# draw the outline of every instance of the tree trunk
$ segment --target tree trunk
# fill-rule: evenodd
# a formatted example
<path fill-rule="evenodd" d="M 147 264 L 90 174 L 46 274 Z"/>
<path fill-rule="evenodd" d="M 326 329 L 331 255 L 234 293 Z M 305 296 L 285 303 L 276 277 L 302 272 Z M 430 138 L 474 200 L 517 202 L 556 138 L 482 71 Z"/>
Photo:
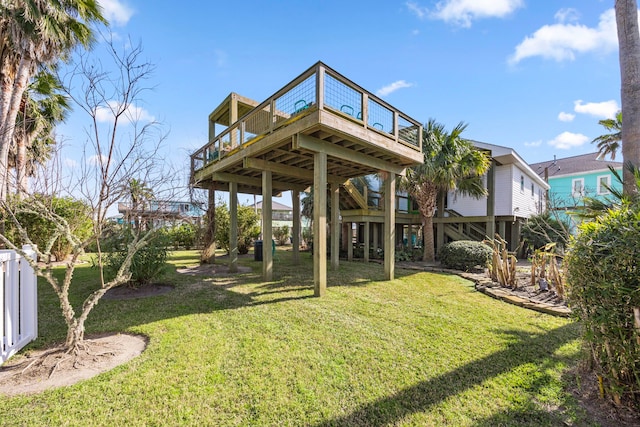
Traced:
<path fill-rule="evenodd" d="M 636 166 L 640 166 L 640 35 L 638 26 L 637 5 L 637 0 L 615 0 L 615 9 L 619 47 L 619 55 L 621 78 L 621 99 L 623 120 L 622 125 L 622 150 L 623 160 Z M 624 167 L 623 176 L 623 189 L 626 194 L 635 194 L 639 191 L 632 173 Z"/>
<path fill-rule="evenodd" d="M 28 191 L 27 184 L 27 147 L 30 143 L 29 139 L 26 135 L 17 141 L 16 154 L 16 193 L 20 198 L 26 195 Z"/>
<path fill-rule="evenodd" d="M 3 94 L 0 104 L 0 115 L 3 119 L 0 123 L 0 201 L 6 200 L 8 183 L 8 159 L 9 149 L 13 141 L 15 125 L 16 120 L 21 100 L 27 85 L 30 74 L 30 65 L 27 60 L 22 59 L 19 66 L 12 86 L 7 84 L 8 89 L 12 92 Z M 7 87 L 3 87 L 4 92 Z M 5 99 L 6 95 L 10 99 Z"/>
<path fill-rule="evenodd" d="M 433 227 L 433 216 L 427 216 L 423 218 L 423 234 L 424 240 L 423 261 L 428 262 L 435 262 L 434 234 Z"/>
<path fill-rule="evenodd" d="M 209 188 L 208 193 L 208 199 L 207 220 L 203 240 L 203 247 L 201 255 L 201 263 L 206 263 L 213 264 L 215 259 L 215 191 L 213 188 Z"/>

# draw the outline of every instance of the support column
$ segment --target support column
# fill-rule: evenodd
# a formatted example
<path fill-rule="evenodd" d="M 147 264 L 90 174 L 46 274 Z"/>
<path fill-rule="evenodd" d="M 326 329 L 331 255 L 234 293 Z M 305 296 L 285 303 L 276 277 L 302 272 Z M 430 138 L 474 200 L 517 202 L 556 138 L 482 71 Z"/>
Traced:
<path fill-rule="evenodd" d="M 299 254 L 301 230 L 301 217 L 300 196 L 300 192 L 296 190 L 292 190 L 293 218 L 293 223 L 291 240 L 292 242 L 292 258 L 294 264 L 299 264 L 300 258 Z"/>
<path fill-rule="evenodd" d="M 376 254 L 379 247 L 379 224 L 377 223 L 373 223 L 373 248 L 376 252 Z"/>
<path fill-rule="evenodd" d="M 263 233 L 263 281 L 271 281 L 273 277 L 273 263 L 272 240 L 272 175 L 271 171 L 262 171 L 262 211 Z"/>
<path fill-rule="evenodd" d="M 507 238 L 506 233 L 506 225 L 505 221 L 500 221 L 498 224 L 498 233 L 502 239 L 503 239 L 506 241 L 511 240 Z"/>
<path fill-rule="evenodd" d="M 486 232 L 487 236 L 491 239 L 495 239 L 495 170 L 495 165 L 492 159 L 490 167 L 487 173 L 487 188 L 488 192 L 487 201 L 487 215 Z"/>
<path fill-rule="evenodd" d="M 445 231 L 444 233 L 445 224 L 441 222 L 436 222 L 436 253 L 441 249 L 444 244 L 445 240 Z M 447 198 L 447 193 L 443 191 L 438 193 L 436 217 L 442 218 L 444 217 L 445 201 L 446 196 Z M 424 236 L 424 230 L 423 233 Z"/>
<path fill-rule="evenodd" d="M 366 221 L 364 227 L 364 260 L 365 262 L 369 262 L 370 244 L 370 225 L 371 225 L 369 221 Z"/>
<path fill-rule="evenodd" d="M 229 207 L 230 219 L 229 242 L 229 272 L 234 273 L 238 271 L 238 208 L 237 187 L 237 183 L 233 182 L 229 182 Z"/>
<path fill-rule="evenodd" d="M 384 239 L 385 243 L 384 260 L 384 272 L 386 280 L 394 280 L 395 244 L 395 221 L 396 177 L 395 173 L 388 172 L 384 182 L 385 205 L 384 226 Z"/>
<path fill-rule="evenodd" d="M 204 242 L 200 262 L 207 264 L 213 264 L 215 260 L 215 190 L 212 182 L 208 190 L 208 208 L 206 213 L 207 219 L 204 232 Z"/>
<path fill-rule="evenodd" d="M 313 240 L 314 296 L 321 296 L 325 294 L 327 274 L 326 267 L 327 234 L 326 230 L 327 212 L 327 154 L 319 152 L 314 154 L 314 205 Z"/>
<path fill-rule="evenodd" d="M 353 223 L 350 222 L 346 224 L 348 224 L 347 243 L 347 257 L 348 261 L 353 261 Z"/>
<path fill-rule="evenodd" d="M 340 185 L 333 183 L 331 185 L 331 266 L 333 270 L 337 270 L 339 267 L 339 235 L 340 231 L 339 216 L 339 191 Z"/>

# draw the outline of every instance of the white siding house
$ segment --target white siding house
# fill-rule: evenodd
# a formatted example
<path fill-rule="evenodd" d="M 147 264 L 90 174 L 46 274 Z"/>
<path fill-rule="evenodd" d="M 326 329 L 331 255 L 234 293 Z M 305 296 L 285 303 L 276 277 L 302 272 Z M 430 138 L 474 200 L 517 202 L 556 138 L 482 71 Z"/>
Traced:
<path fill-rule="evenodd" d="M 493 161 L 494 190 L 492 195 L 493 201 L 493 216 L 511 216 L 521 218 L 527 218 L 533 215 L 540 213 L 544 210 L 545 194 L 550 186 L 528 166 L 513 149 L 495 145 L 473 141 L 474 145 L 479 149 L 489 152 Z M 478 199 L 449 192 L 446 203 L 446 210 L 453 211 L 465 217 L 482 216 L 492 215 L 488 210 L 488 197 Z M 487 175 L 484 180 L 487 189 Z"/>

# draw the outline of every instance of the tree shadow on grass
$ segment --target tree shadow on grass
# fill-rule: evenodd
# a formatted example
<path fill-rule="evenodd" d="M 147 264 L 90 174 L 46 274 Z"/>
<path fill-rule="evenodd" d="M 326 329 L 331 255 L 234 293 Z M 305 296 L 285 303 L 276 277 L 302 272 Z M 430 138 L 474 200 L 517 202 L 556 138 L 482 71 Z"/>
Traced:
<path fill-rule="evenodd" d="M 386 397 L 361 406 L 349 414 L 319 423 L 315 427 L 342 426 L 373 426 L 392 425 L 415 413 L 425 412 L 449 398 L 477 386 L 488 380 L 505 373 L 525 364 L 534 363 L 543 375 L 524 386 L 527 392 L 537 392 L 552 380 L 545 372 L 546 368 L 561 362 L 569 362 L 568 358 L 553 355 L 554 351 L 577 337 L 578 333 L 576 324 L 568 324 L 545 333 L 529 334 L 522 331 L 504 331 L 515 339 L 505 349 L 469 363 L 459 368 L 424 381 Z M 563 425 L 559 420 L 564 420 L 564 415 L 557 410 L 542 411 L 536 404 L 530 407 L 518 408 L 498 414 L 491 418 L 477 421 L 479 426 L 498 425 Z"/>

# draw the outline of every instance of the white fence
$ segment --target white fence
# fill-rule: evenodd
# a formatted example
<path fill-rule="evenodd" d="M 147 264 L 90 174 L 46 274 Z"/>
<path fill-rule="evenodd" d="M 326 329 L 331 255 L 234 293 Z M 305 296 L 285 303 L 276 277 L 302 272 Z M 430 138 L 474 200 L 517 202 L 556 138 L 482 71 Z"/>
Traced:
<path fill-rule="evenodd" d="M 12 250 L 0 250 L 0 310 L 0 332 L 2 332 L 2 339 L 0 351 L 0 365 L 37 337 L 37 276 L 29 264 L 19 254 Z M 28 246 L 24 246 L 23 251 L 35 260 L 35 252 Z"/>

